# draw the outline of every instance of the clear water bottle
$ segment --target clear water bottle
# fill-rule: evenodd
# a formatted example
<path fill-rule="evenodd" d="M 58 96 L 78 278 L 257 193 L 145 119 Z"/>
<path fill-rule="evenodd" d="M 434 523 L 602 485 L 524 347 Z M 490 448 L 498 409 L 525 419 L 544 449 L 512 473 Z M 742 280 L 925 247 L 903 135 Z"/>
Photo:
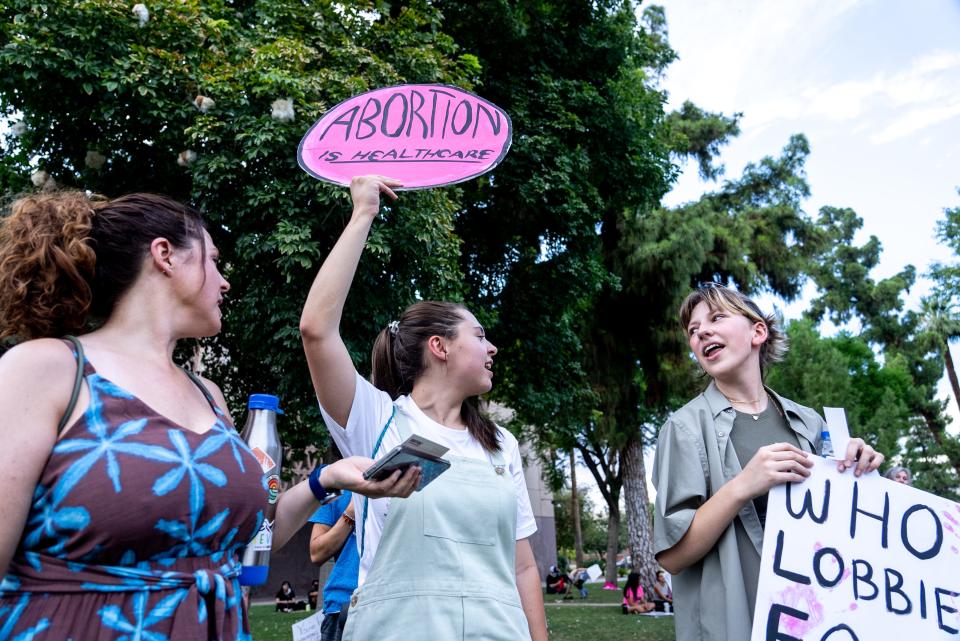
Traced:
<path fill-rule="evenodd" d="M 821 456 L 828 458 L 834 457 L 834 450 L 829 430 L 824 429 L 821 433 Z"/>
<path fill-rule="evenodd" d="M 259 530 L 245 548 L 242 559 L 242 570 L 239 579 L 240 584 L 246 586 L 262 585 L 267 580 L 276 503 L 280 492 L 280 478 L 282 455 L 282 449 L 277 430 L 277 415 L 283 413 L 279 406 L 279 397 L 267 394 L 253 394 L 249 397 L 247 421 L 241 435 L 256 457 L 263 472 L 264 485 L 268 493 L 268 504 Z"/>

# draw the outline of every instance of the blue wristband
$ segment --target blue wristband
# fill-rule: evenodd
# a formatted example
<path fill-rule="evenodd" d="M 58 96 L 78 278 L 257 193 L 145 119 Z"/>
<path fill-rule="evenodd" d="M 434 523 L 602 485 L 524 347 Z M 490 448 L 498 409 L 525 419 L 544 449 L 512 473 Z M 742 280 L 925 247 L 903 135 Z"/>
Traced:
<path fill-rule="evenodd" d="M 328 490 L 324 488 L 320 481 L 320 475 L 325 465 L 320 465 L 311 472 L 308 478 L 309 488 L 317 500 L 322 504 L 326 504 L 338 498 L 341 494 L 340 490 Z"/>

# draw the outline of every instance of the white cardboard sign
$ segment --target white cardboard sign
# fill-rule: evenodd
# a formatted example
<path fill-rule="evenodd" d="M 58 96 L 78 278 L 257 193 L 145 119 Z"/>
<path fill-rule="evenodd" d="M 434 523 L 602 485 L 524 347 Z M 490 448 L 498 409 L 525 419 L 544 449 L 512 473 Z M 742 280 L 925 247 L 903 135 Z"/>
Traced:
<path fill-rule="evenodd" d="M 292 631 L 293 641 L 321 641 L 321 627 L 324 616 L 323 611 L 318 611 L 313 615 L 292 624 Z"/>
<path fill-rule="evenodd" d="M 595 581 L 602 576 L 603 572 L 598 564 L 594 564 L 587 568 L 587 572 L 589 577 L 591 581 Z"/>
<path fill-rule="evenodd" d="M 830 434 L 835 458 L 843 458 L 846 452 L 847 446 L 850 440 L 849 430 L 846 419 L 845 410 L 842 408 L 824 407 L 824 415 Z"/>
<path fill-rule="evenodd" d="M 801 483 L 779 486 L 770 491 L 753 628 L 751 641 L 864 641 L 882 639 L 919 640 L 958 639 L 960 623 L 960 504 L 883 478 L 874 473 L 857 478 L 849 471 L 837 473 L 836 462 L 816 457 L 811 476 Z"/>

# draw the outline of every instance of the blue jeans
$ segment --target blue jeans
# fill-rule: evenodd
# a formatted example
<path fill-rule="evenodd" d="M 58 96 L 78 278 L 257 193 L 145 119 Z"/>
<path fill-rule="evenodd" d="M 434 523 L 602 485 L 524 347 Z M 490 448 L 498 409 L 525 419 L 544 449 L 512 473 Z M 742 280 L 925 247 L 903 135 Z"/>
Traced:
<path fill-rule="evenodd" d="M 347 617 L 347 609 L 345 605 L 341 612 L 326 614 L 325 615 L 321 625 L 321 641 L 340 641 L 342 636 Z"/>

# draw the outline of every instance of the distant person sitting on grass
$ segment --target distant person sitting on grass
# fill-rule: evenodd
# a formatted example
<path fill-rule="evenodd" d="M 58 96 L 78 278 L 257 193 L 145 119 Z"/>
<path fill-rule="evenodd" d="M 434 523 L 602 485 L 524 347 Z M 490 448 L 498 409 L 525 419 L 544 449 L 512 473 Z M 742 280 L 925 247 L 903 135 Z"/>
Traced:
<path fill-rule="evenodd" d="M 640 575 L 636 572 L 631 572 L 628 576 L 626 584 L 623 590 L 622 614 L 640 614 L 649 612 L 654 609 L 654 604 L 645 599 L 643 587 L 640 584 Z"/>
<path fill-rule="evenodd" d="M 666 611 L 665 605 L 669 603 L 672 607 L 673 598 L 672 588 L 665 578 L 665 572 L 659 569 L 656 574 L 656 580 L 652 587 L 654 597 L 653 602 L 657 611 Z"/>
<path fill-rule="evenodd" d="M 276 595 L 275 601 L 276 605 L 276 611 L 281 612 L 290 612 L 296 610 L 303 610 L 305 607 L 305 603 L 301 601 L 297 602 L 295 593 L 289 581 L 283 581 Z"/>
<path fill-rule="evenodd" d="M 550 566 L 548 574 L 545 581 L 547 594 L 553 594 L 562 595 L 564 599 L 572 599 L 571 587 L 572 581 L 568 575 L 560 572 L 556 566 Z"/>

